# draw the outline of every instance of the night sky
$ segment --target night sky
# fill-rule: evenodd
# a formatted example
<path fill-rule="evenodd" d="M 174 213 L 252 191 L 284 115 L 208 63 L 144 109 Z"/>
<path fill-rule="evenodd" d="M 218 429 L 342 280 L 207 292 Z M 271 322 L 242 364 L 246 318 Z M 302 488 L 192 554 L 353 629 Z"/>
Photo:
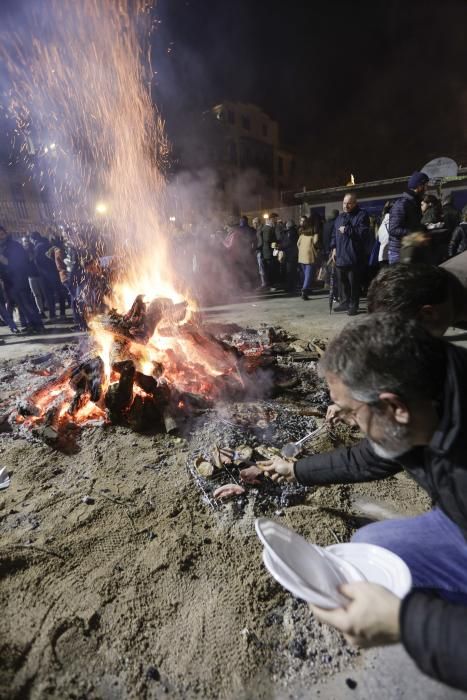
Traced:
<path fill-rule="evenodd" d="M 268 0 L 158 0 L 155 14 L 161 21 L 153 36 L 153 68 L 157 72 L 154 96 L 165 117 L 169 134 L 176 146 L 178 134 L 190 131 L 194 117 L 224 99 L 254 102 L 279 122 L 282 145 L 297 149 L 307 161 L 306 186 L 317 187 L 344 183 L 352 172 L 361 181 L 408 174 L 432 158 L 445 155 L 467 165 L 467 0 Z M 0 0 L 0 24 L 7 14 L 17 15 L 17 22 L 32 3 L 39 3 L 47 13 L 47 0 Z"/>
<path fill-rule="evenodd" d="M 445 155 L 467 164 L 467 2 L 463 0 L 411 0 L 322 0 L 285 0 L 281 2 L 257 0 L 159 0 L 157 13 L 162 22 L 154 40 L 154 61 L 158 75 L 158 96 L 175 140 L 178 130 L 189 127 L 192 114 L 225 99 L 255 102 L 279 122 L 283 143 L 301 151 L 310 163 L 308 187 L 345 182 L 352 171 L 360 181 L 408 174 L 435 156 Z"/>

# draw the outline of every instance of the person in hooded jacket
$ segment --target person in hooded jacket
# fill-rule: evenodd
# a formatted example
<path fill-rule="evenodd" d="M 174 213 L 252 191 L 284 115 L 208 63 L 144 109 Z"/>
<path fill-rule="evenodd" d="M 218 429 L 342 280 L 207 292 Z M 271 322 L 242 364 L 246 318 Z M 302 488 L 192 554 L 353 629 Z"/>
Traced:
<path fill-rule="evenodd" d="M 429 178 L 426 173 L 415 171 L 408 180 L 408 190 L 404 192 L 400 198 L 396 200 L 391 210 L 389 218 L 389 235 L 388 258 L 389 264 L 394 264 L 400 261 L 401 243 L 403 238 L 409 234 L 421 230 L 421 200 L 426 191 L 427 185 Z"/>
<path fill-rule="evenodd" d="M 467 690 L 467 665 L 465 661 L 465 632 L 467 624 L 467 406 L 467 349 L 449 343 L 432 335 L 417 322 L 394 314 L 376 313 L 348 325 L 331 341 L 320 363 L 320 370 L 329 385 L 331 397 L 338 409 L 333 418 L 359 427 L 365 438 L 355 446 L 292 461 L 276 457 L 259 465 L 266 474 L 278 481 L 296 479 L 301 485 L 312 486 L 339 483 L 354 483 L 383 479 L 405 470 L 429 495 L 434 507 L 422 515 L 373 523 L 358 530 L 351 541 L 386 547 L 403 559 L 411 571 L 413 590 L 402 600 L 375 584 L 348 584 L 341 590 L 350 602 L 332 612 L 314 608 L 320 619 L 334 625 L 357 643 L 368 645 L 401 641 L 422 671 L 450 685 Z"/>

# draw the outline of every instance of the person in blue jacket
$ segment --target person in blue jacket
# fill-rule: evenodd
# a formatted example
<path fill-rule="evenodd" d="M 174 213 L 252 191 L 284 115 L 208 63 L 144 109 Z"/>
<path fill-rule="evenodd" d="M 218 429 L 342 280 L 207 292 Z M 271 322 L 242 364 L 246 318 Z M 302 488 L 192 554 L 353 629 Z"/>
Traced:
<path fill-rule="evenodd" d="M 369 236 L 369 217 L 367 212 L 359 207 L 355 194 L 351 193 L 345 195 L 343 202 L 343 210 L 336 219 L 334 225 L 331 237 L 331 255 L 336 264 L 341 298 L 341 303 L 333 310 L 337 312 L 346 310 L 349 316 L 357 315 L 361 288 L 361 272 L 367 261 L 367 253 L 366 249 Z"/>
<path fill-rule="evenodd" d="M 389 234 L 388 257 L 389 264 L 394 264 L 400 262 L 401 241 L 407 235 L 422 230 L 421 221 L 421 201 L 426 191 L 429 178 L 424 172 L 415 171 L 408 180 L 408 190 L 404 192 L 400 198 L 396 200 L 391 210 L 389 218 Z"/>

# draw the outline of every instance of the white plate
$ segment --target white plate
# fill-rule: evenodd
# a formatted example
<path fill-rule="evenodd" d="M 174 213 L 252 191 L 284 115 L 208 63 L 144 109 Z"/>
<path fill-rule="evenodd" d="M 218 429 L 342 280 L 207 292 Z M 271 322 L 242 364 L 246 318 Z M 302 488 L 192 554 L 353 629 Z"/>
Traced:
<path fill-rule="evenodd" d="M 343 583 L 365 579 L 351 564 L 329 553 L 325 549 L 310 543 L 294 532 L 273 521 L 264 518 L 256 519 L 255 526 L 258 535 L 265 547 L 267 554 L 265 564 L 274 577 L 286 588 L 303 599 L 318 605 L 323 603 L 317 601 L 317 597 L 325 602 L 324 607 L 334 607 L 345 604 L 346 599 L 338 591 L 338 587 Z M 301 593 L 295 593 L 292 589 L 300 589 Z M 307 592 L 305 597 L 302 592 Z"/>
<path fill-rule="evenodd" d="M 347 599 L 336 590 L 332 595 L 326 595 L 324 592 L 313 589 L 307 584 L 303 583 L 298 577 L 294 578 L 290 575 L 289 571 L 264 547 L 262 555 L 263 561 L 268 571 L 278 583 L 295 596 L 307 602 L 326 609 L 333 609 L 341 606 L 345 604 Z M 349 577 L 354 576 L 350 571 L 354 569 L 350 566 L 349 573 Z M 355 580 L 362 580 L 360 576 Z"/>
<path fill-rule="evenodd" d="M 1 467 L 3 468 L 0 468 L 0 489 L 5 489 L 9 487 L 10 483 L 10 478 L 7 472 L 5 467 Z"/>
<path fill-rule="evenodd" d="M 410 590 L 412 583 L 410 570 L 402 559 L 391 551 L 376 545 L 361 543 L 343 543 L 329 546 L 325 549 L 344 561 L 353 565 L 362 575 L 366 580 L 384 586 L 398 597 L 403 598 Z"/>

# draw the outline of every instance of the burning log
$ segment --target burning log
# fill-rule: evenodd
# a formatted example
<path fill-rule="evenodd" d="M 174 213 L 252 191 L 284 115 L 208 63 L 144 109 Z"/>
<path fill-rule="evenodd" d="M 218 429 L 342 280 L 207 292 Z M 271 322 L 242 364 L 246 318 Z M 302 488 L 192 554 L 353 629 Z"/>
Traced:
<path fill-rule="evenodd" d="M 157 394 L 159 387 L 157 380 L 154 377 L 146 375 L 136 370 L 134 380 L 136 385 L 140 387 L 144 392 L 153 396 Z"/>
<path fill-rule="evenodd" d="M 127 360 L 113 364 L 112 369 L 121 375 L 119 381 L 114 383 L 109 386 L 105 399 L 105 403 L 111 421 L 117 423 L 122 421 L 124 411 L 129 408 L 133 397 L 133 385 L 135 374 L 135 367 L 132 361 Z"/>
<path fill-rule="evenodd" d="M 61 412 L 67 400 L 65 396 L 61 395 L 55 399 L 55 401 L 50 405 L 45 414 L 42 428 L 40 430 L 40 434 L 42 438 L 48 441 L 54 441 L 58 439 L 59 435 L 59 424 L 61 416 Z"/>
<path fill-rule="evenodd" d="M 97 356 L 82 363 L 71 372 L 70 383 L 80 393 L 89 392 L 90 400 L 97 403 L 101 397 L 105 377 L 104 364 L 101 358 Z"/>

